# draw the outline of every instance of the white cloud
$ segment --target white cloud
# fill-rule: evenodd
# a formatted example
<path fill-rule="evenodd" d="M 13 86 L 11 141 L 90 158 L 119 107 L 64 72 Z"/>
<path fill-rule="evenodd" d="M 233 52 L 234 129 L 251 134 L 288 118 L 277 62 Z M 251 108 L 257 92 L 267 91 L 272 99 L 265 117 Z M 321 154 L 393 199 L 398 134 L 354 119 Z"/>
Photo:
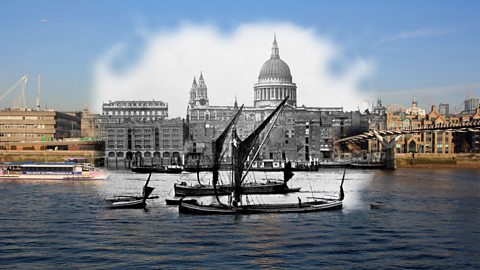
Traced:
<path fill-rule="evenodd" d="M 313 30 L 286 23 L 259 23 L 257 24 L 244 24 L 228 33 L 221 32 L 218 28 L 210 25 L 200 26 L 185 24 L 173 30 L 151 33 L 145 36 L 145 45 L 134 63 L 119 71 L 114 64 L 128 57 L 127 44 L 117 44 L 104 54 L 95 64 L 95 92 L 93 106 L 95 111 L 101 110 L 101 103 L 109 100 L 152 99 L 169 102 L 169 113 L 171 117 L 185 117 L 189 91 L 194 76 L 198 77 L 202 70 L 208 89 L 208 94 L 211 105 L 232 105 L 236 95 L 239 103 L 244 103 L 249 106 L 253 105 L 253 85 L 256 81 L 262 64 L 270 58 L 270 51 L 274 33 L 276 33 L 281 57 L 290 67 L 294 81 L 297 85 L 297 105 L 333 107 L 342 106 L 346 109 L 356 109 L 366 98 L 359 93 L 359 85 L 362 79 L 370 73 L 372 64 L 362 59 L 346 60 L 338 45 L 327 38 L 319 36 Z M 332 72 L 329 67 L 334 62 L 341 62 L 345 69 L 340 72 Z"/>

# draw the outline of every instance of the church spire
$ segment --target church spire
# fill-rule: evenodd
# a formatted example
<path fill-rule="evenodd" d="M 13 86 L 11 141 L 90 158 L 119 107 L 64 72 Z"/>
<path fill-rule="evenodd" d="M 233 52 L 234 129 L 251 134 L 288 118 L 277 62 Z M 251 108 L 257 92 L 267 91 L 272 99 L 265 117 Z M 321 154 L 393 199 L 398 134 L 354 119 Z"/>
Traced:
<path fill-rule="evenodd" d="M 277 44 L 276 35 L 274 35 L 274 39 L 272 47 L 271 59 L 279 58 L 279 49 Z"/>
<path fill-rule="evenodd" d="M 203 76 L 203 75 L 202 71 L 199 78 L 199 85 L 204 85 L 205 84 Z"/>
<path fill-rule="evenodd" d="M 194 75 L 193 84 L 192 82 L 192 87 L 197 86 L 196 78 Z"/>

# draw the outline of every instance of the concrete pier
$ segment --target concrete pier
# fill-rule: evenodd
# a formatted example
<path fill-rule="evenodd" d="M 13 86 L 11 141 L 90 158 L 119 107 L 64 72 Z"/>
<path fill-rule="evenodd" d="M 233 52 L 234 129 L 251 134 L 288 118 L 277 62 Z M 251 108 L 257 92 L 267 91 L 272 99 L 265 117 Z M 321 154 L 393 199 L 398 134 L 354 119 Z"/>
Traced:
<path fill-rule="evenodd" d="M 395 147 L 396 143 L 401 136 L 402 135 L 394 135 L 387 137 L 383 137 L 376 132 L 373 132 L 375 136 L 382 145 L 385 167 L 387 169 L 394 170 L 397 168 L 396 164 L 395 155 Z"/>

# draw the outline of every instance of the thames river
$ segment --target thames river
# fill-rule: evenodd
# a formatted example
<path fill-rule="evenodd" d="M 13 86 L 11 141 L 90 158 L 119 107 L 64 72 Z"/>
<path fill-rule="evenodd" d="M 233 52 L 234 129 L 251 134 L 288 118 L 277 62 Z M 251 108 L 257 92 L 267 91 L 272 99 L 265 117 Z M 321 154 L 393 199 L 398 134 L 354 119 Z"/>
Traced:
<path fill-rule="evenodd" d="M 147 176 L 120 171 L 112 172 L 107 180 L 88 182 L 22 182 L 6 181 L 0 182 L 0 268 L 43 269 L 72 269 L 85 268 L 108 269 L 137 268 L 142 269 L 165 268 L 226 268 L 256 269 L 261 268 L 390 269 L 480 269 L 480 170 L 401 169 L 394 171 L 372 171 L 350 170 L 346 171 L 344 208 L 340 211 L 302 214 L 280 214 L 237 216 L 194 216 L 178 213 L 178 208 L 165 205 L 164 198 L 171 195 L 174 181 L 195 181 L 195 174 L 169 175 L 153 174 L 150 185 L 156 188 L 153 193 L 160 199 L 149 200 L 148 209 L 109 210 L 104 199 L 114 195 L 139 193 Z M 250 201 L 260 203 L 267 201 L 297 201 L 299 196 L 303 201 L 312 196 L 337 196 L 343 169 L 330 169 L 319 172 L 297 172 L 289 184 L 291 187 L 302 186 L 302 192 L 297 194 L 248 197 Z M 251 180 L 280 177 L 281 173 L 255 173 Z M 209 182 L 209 176 L 201 174 L 202 181 Z"/>

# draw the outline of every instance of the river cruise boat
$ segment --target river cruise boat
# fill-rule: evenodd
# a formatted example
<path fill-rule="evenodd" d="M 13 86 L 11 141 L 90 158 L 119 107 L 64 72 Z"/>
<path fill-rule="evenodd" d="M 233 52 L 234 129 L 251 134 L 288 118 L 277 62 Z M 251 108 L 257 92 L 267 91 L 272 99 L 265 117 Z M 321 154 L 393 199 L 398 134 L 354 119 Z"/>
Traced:
<path fill-rule="evenodd" d="M 74 162 L 48 162 L 44 163 L 36 162 L 9 162 L 5 163 L 0 163 L 0 180 L 100 180 L 105 179 L 105 175 L 103 173 L 96 170 L 88 164 L 82 164 Z"/>

